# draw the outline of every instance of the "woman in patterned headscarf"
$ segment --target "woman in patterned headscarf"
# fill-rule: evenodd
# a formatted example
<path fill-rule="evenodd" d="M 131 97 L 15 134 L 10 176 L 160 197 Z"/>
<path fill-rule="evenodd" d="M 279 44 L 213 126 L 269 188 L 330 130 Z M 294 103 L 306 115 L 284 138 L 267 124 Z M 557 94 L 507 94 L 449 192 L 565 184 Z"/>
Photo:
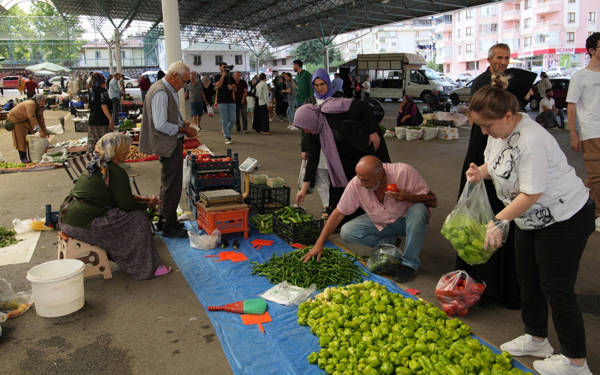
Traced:
<path fill-rule="evenodd" d="M 129 181 L 129 177 L 124 169 L 119 166 L 127 157 L 131 140 L 128 137 L 119 133 L 108 133 L 98 140 L 95 147 L 93 159 L 87 167 L 87 174 L 83 174 L 77 181 L 61 208 L 60 217 L 60 229 L 71 237 L 81 240 L 104 249 L 123 271 L 133 278 L 139 280 L 165 275 L 171 271 L 170 267 L 158 263 L 158 255 L 152 236 L 151 225 L 146 209 L 155 207 L 161 202 L 155 196 L 147 197 L 133 196 Z"/>

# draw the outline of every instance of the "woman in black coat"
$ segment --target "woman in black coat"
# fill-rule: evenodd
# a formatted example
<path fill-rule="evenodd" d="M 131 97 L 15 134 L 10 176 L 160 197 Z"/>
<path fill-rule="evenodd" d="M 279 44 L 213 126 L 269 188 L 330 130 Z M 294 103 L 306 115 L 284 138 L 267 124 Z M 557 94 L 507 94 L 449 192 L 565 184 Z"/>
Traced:
<path fill-rule="evenodd" d="M 316 71 L 313 77 L 313 85 L 315 89 L 315 99 L 321 105 L 305 104 L 297 110 L 294 121 L 294 125 L 304 130 L 305 134 L 302 141 L 302 150 L 307 153 L 308 160 L 302 188 L 297 197 L 297 202 L 301 203 L 309 188 L 314 184 L 315 176 L 320 161 L 321 149 L 326 159 L 330 177 L 329 206 L 332 209 L 336 207 L 348 181 L 356 175 L 355 166 L 364 155 L 374 155 L 384 162 L 390 162 L 389 154 L 383 137 L 383 133 L 368 103 L 364 101 L 336 97 L 332 91 L 328 75 L 323 72 Z"/>

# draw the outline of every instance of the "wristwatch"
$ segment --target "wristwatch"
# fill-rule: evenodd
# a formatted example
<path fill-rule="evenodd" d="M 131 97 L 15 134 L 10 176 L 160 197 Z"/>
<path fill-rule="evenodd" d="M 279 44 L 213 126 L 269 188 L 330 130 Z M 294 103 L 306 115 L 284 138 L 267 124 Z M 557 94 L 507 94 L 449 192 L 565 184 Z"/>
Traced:
<path fill-rule="evenodd" d="M 494 216 L 492 220 L 495 226 L 499 227 L 502 223 L 502 220 L 500 220 L 496 217 Z"/>

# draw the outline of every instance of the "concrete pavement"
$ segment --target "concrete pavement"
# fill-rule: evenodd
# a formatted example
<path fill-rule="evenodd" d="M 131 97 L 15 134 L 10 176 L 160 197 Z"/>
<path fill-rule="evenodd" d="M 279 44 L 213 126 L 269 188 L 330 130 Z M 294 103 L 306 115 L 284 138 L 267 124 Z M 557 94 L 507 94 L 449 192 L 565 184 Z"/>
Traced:
<path fill-rule="evenodd" d="M 2 325 L 4 336 L 0 341 L 0 359 L 5 373 L 30 374 L 175 374 L 188 373 L 211 374 L 230 374 L 231 370 L 206 313 L 177 269 L 169 276 L 147 281 L 133 281 L 113 267 L 113 279 L 105 281 L 95 276 L 85 281 L 86 305 L 82 310 L 66 317 L 51 319 L 39 318 L 33 310 Z M 423 265 L 416 278 L 403 286 L 420 289 L 422 297 L 439 306 L 434 295 L 435 285 L 442 274 L 453 270 L 455 254 L 450 245 L 439 233 L 443 221 L 456 202 L 460 169 L 468 141 L 468 130 L 461 130 L 462 138 L 456 141 L 403 141 L 387 138 L 392 160 L 412 164 L 423 176 L 438 197 L 439 207 L 433 211 L 433 218 L 421 257 Z M 299 158 L 299 133 L 287 130 L 287 122 L 274 121 L 271 125 L 273 136 L 233 133 L 233 145 L 226 147 L 216 118 L 202 118 L 203 131 L 199 139 L 219 155 L 229 147 L 240 154 L 240 161 L 251 155 L 260 161 L 262 173 L 285 178 L 295 195 Z M 43 216 L 45 203 L 51 203 L 56 209 L 73 186 L 63 169 L 47 171 L 0 175 L 0 226 L 10 227 L 12 219 Z M 600 260 L 600 234 L 596 232 L 591 237 L 581 263 L 577 287 L 586 325 L 589 363 L 594 372 L 600 372 L 600 349 L 593 344 L 600 341 L 600 282 L 597 277 Z M 491 310 L 474 307 L 465 320 L 477 334 L 497 345 L 522 333 L 522 327 L 519 312 L 497 307 Z M 34 265 L 56 257 L 56 233 L 43 231 L 31 263 L 0 267 L 0 276 L 9 280 L 17 291 L 30 289 L 24 274 Z M 131 164 L 131 171 L 139 174 L 137 181 L 143 194 L 158 194 L 160 165 L 155 161 Z M 564 131 L 553 132 L 579 176 L 585 177 L 582 157 L 568 149 L 568 133 Z M 10 134 L 0 129 L 0 151 L 10 161 L 17 161 Z M 397 103 L 386 103 L 384 125 L 393 129 Z M 314 214 L 321 211 L 318 195 L 307 196 L 305 207 Z M 166 247 L 157 239 L 161 261 L 175 266 Z M 67 129 L 66 135 L 56 136 L 55 141 L 78 138 L 87 134 Z M 57 124 L 61 111 L 48 111 L 48 125 Z M 551 341 L 555 349 L 559 347 L 555 333 L 551 327 Z M 525 358 L 523 362 L 530 365 L 532 359 Z"/>

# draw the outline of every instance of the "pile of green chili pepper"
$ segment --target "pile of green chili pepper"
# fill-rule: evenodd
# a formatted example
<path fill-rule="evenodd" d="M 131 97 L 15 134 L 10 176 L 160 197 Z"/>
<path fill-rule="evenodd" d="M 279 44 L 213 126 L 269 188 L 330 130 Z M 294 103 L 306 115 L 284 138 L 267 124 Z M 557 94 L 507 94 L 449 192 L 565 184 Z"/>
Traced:
<path fill-rule="evenodd" d="M 337 249 L 333 248 L 324 248 L 320 261 L 313 259 L 306 263 L 301 260 L 304 255 L 312 248 L 307 246 L 306 248 L 281 255 L 274 254 L 269 261 L 262 264 L 255 262 L 251 262 L 252 274 L 267 277 L 271 283 L 276 284 L 285 281 L 300 287 L 307 288 L 312 284 L 315 284 L 319 290 L 331 285 L 344 285 L 362 281 L 362 276 L 368 276 L 368 274 L 355 264 L 357 258 L 350 254 L 344 253 Z"/>

